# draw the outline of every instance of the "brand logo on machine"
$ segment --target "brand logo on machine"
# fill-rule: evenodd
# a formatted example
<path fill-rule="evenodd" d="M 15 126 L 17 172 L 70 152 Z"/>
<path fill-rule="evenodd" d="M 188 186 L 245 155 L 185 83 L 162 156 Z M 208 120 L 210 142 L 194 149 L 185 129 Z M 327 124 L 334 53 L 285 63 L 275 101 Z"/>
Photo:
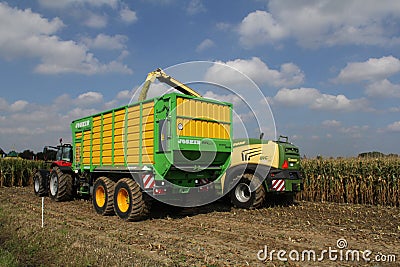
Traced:
<path fill-rule="evenodd" d="M 90 120 L 85 120 L 87 121 L 84 121 L 76 123 L 75 128 L 77 129 L 89 126 L 90 124 Z"/>
<path fill-rule="evenodd" d="M 200 140 L 186 139 L 179 139 L 178 142 L 178 144 L 187 144 L 200 145 L 201 141 Z"/>
<path fill-rule="evenodd" d="M 243 141 L 235 143 L 234 142 L 233 146 L 237 146 L 246 144 L 246 141 Z"/>
<path fill-rule="evenodd" d="M 257 148 L 253 148 L 247 149 L 242 151 L 241 155 L 242 157 L 242 161 L 248 161 L 252 159 L 250 158 L 254 158 L 253 157 L 261 155 L 262 151 L 263 150 L 259 147 L 255 147 Z"/>

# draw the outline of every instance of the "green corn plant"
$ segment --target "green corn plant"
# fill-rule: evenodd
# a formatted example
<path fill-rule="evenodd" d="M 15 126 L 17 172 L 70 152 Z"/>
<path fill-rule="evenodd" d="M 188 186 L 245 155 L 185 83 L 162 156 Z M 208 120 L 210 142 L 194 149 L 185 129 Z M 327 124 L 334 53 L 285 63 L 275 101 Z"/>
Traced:
<path fill-rule="evenodd" d="M 17 158 L 2 158 L 0 161 L 0 187 L 5 186 L 11 187 L 12 186 L 27 186 L 32 184 L 32 181 L 35 170 L 48 168 L 48 164 L 43 161 L 34 161 Z"/>

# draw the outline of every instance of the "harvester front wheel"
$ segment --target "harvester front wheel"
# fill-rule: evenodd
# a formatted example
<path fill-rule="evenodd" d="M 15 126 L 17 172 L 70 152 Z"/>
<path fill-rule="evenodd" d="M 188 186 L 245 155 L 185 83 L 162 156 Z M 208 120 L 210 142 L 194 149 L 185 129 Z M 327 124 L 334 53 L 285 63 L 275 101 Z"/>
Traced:
<path fill-rule="evenodd" d="M 93 204 L 95 211 L 99 214 L 104 216 L 109 215 L 113 215 L 114 213 L 113 200 L 115 183 L 110 179 L 106 177 L 99 177 L 94 184 L 93 191 Z"/>
<path fill-rule="evenodd" d="M 146 198 L 144 194 L 141 190 L 139 185 L 131 178 L 123 178 L 115 185 L 114 198 L 114 209 L 116 214 L 122 219 L 128 221 L 137 221 L 143 219 L 147 217 L 149 213 L 149 208 L 150 202 Z"/>
<path fill-rule="evenodd" d="M 53 200 L 58 201 L 66 201 L 72 199 L 73 195 L 73 179 L 71 175 L 71 174 L 62 172 L 59 167 L 55 166 L 55 168 L 54 166 L 50 175 L 49 188 L 50 196 Z"/>
<path fill-rule="evenodd" d="M 45 171 L 37 170 L 33 178 L 34 188 L 34 194 L 40 197 L 48 195 L 47 194 L 47 186 L 46 177 L 46 173 Z"/>
<path fill-rule="evenodd" d="M 235 206 L 239 208 L 243 208 L 248 209 L 258 208 L 262 207 L 265 201 L 266 196 L 266 192 L 263 184 L 260 185 L 255 191 L 251 192 L 250 186 L 250 182 L 251 182 L 253 178 L 259 178 L 252 174 L 244 174 L 239 181 L 234 187 L 231 192 L 231 203 Z"/>

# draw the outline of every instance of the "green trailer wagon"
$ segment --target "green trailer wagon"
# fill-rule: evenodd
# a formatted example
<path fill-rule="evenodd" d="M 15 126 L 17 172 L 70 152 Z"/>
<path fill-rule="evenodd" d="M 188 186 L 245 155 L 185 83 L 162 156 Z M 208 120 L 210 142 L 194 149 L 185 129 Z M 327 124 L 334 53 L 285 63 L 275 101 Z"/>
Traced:
<path fill-rule="evenodd" d="M 115 213 L 124 220 L 140 220 L 148 215 L 150 204 L 159 201 L 164 201 L 172 205 L 189 206 L 194 197 L 210 194 L 217 194 L 221 192 L 219 180 L 229 165 L 232 149 L 231 139 L 232 133 L 232 104 L 179 93 L 170 93 L 165 95 L 131 104 L 75 120 L 71 123 L 72 141 L 71 166 L 55 166 L 38 184 L 43 187 L 47 186 L 51 197 L 57 201 L 67 200 L 77 195 L 92 197 L 95 211 L 102 215 L 110 215 Z"/>

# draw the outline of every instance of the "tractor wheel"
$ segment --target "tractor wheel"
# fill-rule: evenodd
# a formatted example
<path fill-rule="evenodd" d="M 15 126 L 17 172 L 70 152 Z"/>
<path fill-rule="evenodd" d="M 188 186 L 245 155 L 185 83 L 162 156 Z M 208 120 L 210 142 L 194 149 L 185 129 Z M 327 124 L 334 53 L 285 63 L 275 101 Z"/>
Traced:
<path fill-rule="evenodd" d="M 71 174 L 62 172 L 59 167 L 55 166 L 52 171 L 50 175 L 49 188 L 50 196 L 53 200 L 58 201 L 66 201 L 72 199 L 73 195 L 73 179 L 71 175 Z"/>
<path fill-rule="evenodd" d="M 137 221 L 145 218 L 148 216 L 150 207 L 150 201 L 146 199 L 147 196 L 141 191 L 140 187 L 133 179 L 129 178 L 124 178 L 119 181 L 115 186 L 114 195 L 114 209 L 116 214 L 122 219 L 128 221 Z"/>
<path fill-rule="evenodd" d="M 249 174 L 244 174 L 239 181 L 234 187 L 231 192 L 231 203 L 235 206 L 239 208 L 251 209 L 258 208 L 262 207 L 265 201 L 266 196 L 266 192 L 263 184 L 260 185 L 255 191 L 251 192 L 249 186 L 251 181 L 255 175 Z"/>
<path fill-rule="evenodd" d="M 93 191 L 93 197 L 92 195 L 94 210 L 99 214 L 104 216 L 109 215 L 113 215 L 114 213 L 113 203 L 114 191 L 115 183 L 110 179 L 106 177 L 99 177 L 94 184 Z"/>
<path fill-rule="evenodd" d="M 46 173 L 47 171 L 37 170 L 33 178 L 34 188 L 34 194 L 40 197 L 48 195 L 47 194 L 47 190 Z"/>

